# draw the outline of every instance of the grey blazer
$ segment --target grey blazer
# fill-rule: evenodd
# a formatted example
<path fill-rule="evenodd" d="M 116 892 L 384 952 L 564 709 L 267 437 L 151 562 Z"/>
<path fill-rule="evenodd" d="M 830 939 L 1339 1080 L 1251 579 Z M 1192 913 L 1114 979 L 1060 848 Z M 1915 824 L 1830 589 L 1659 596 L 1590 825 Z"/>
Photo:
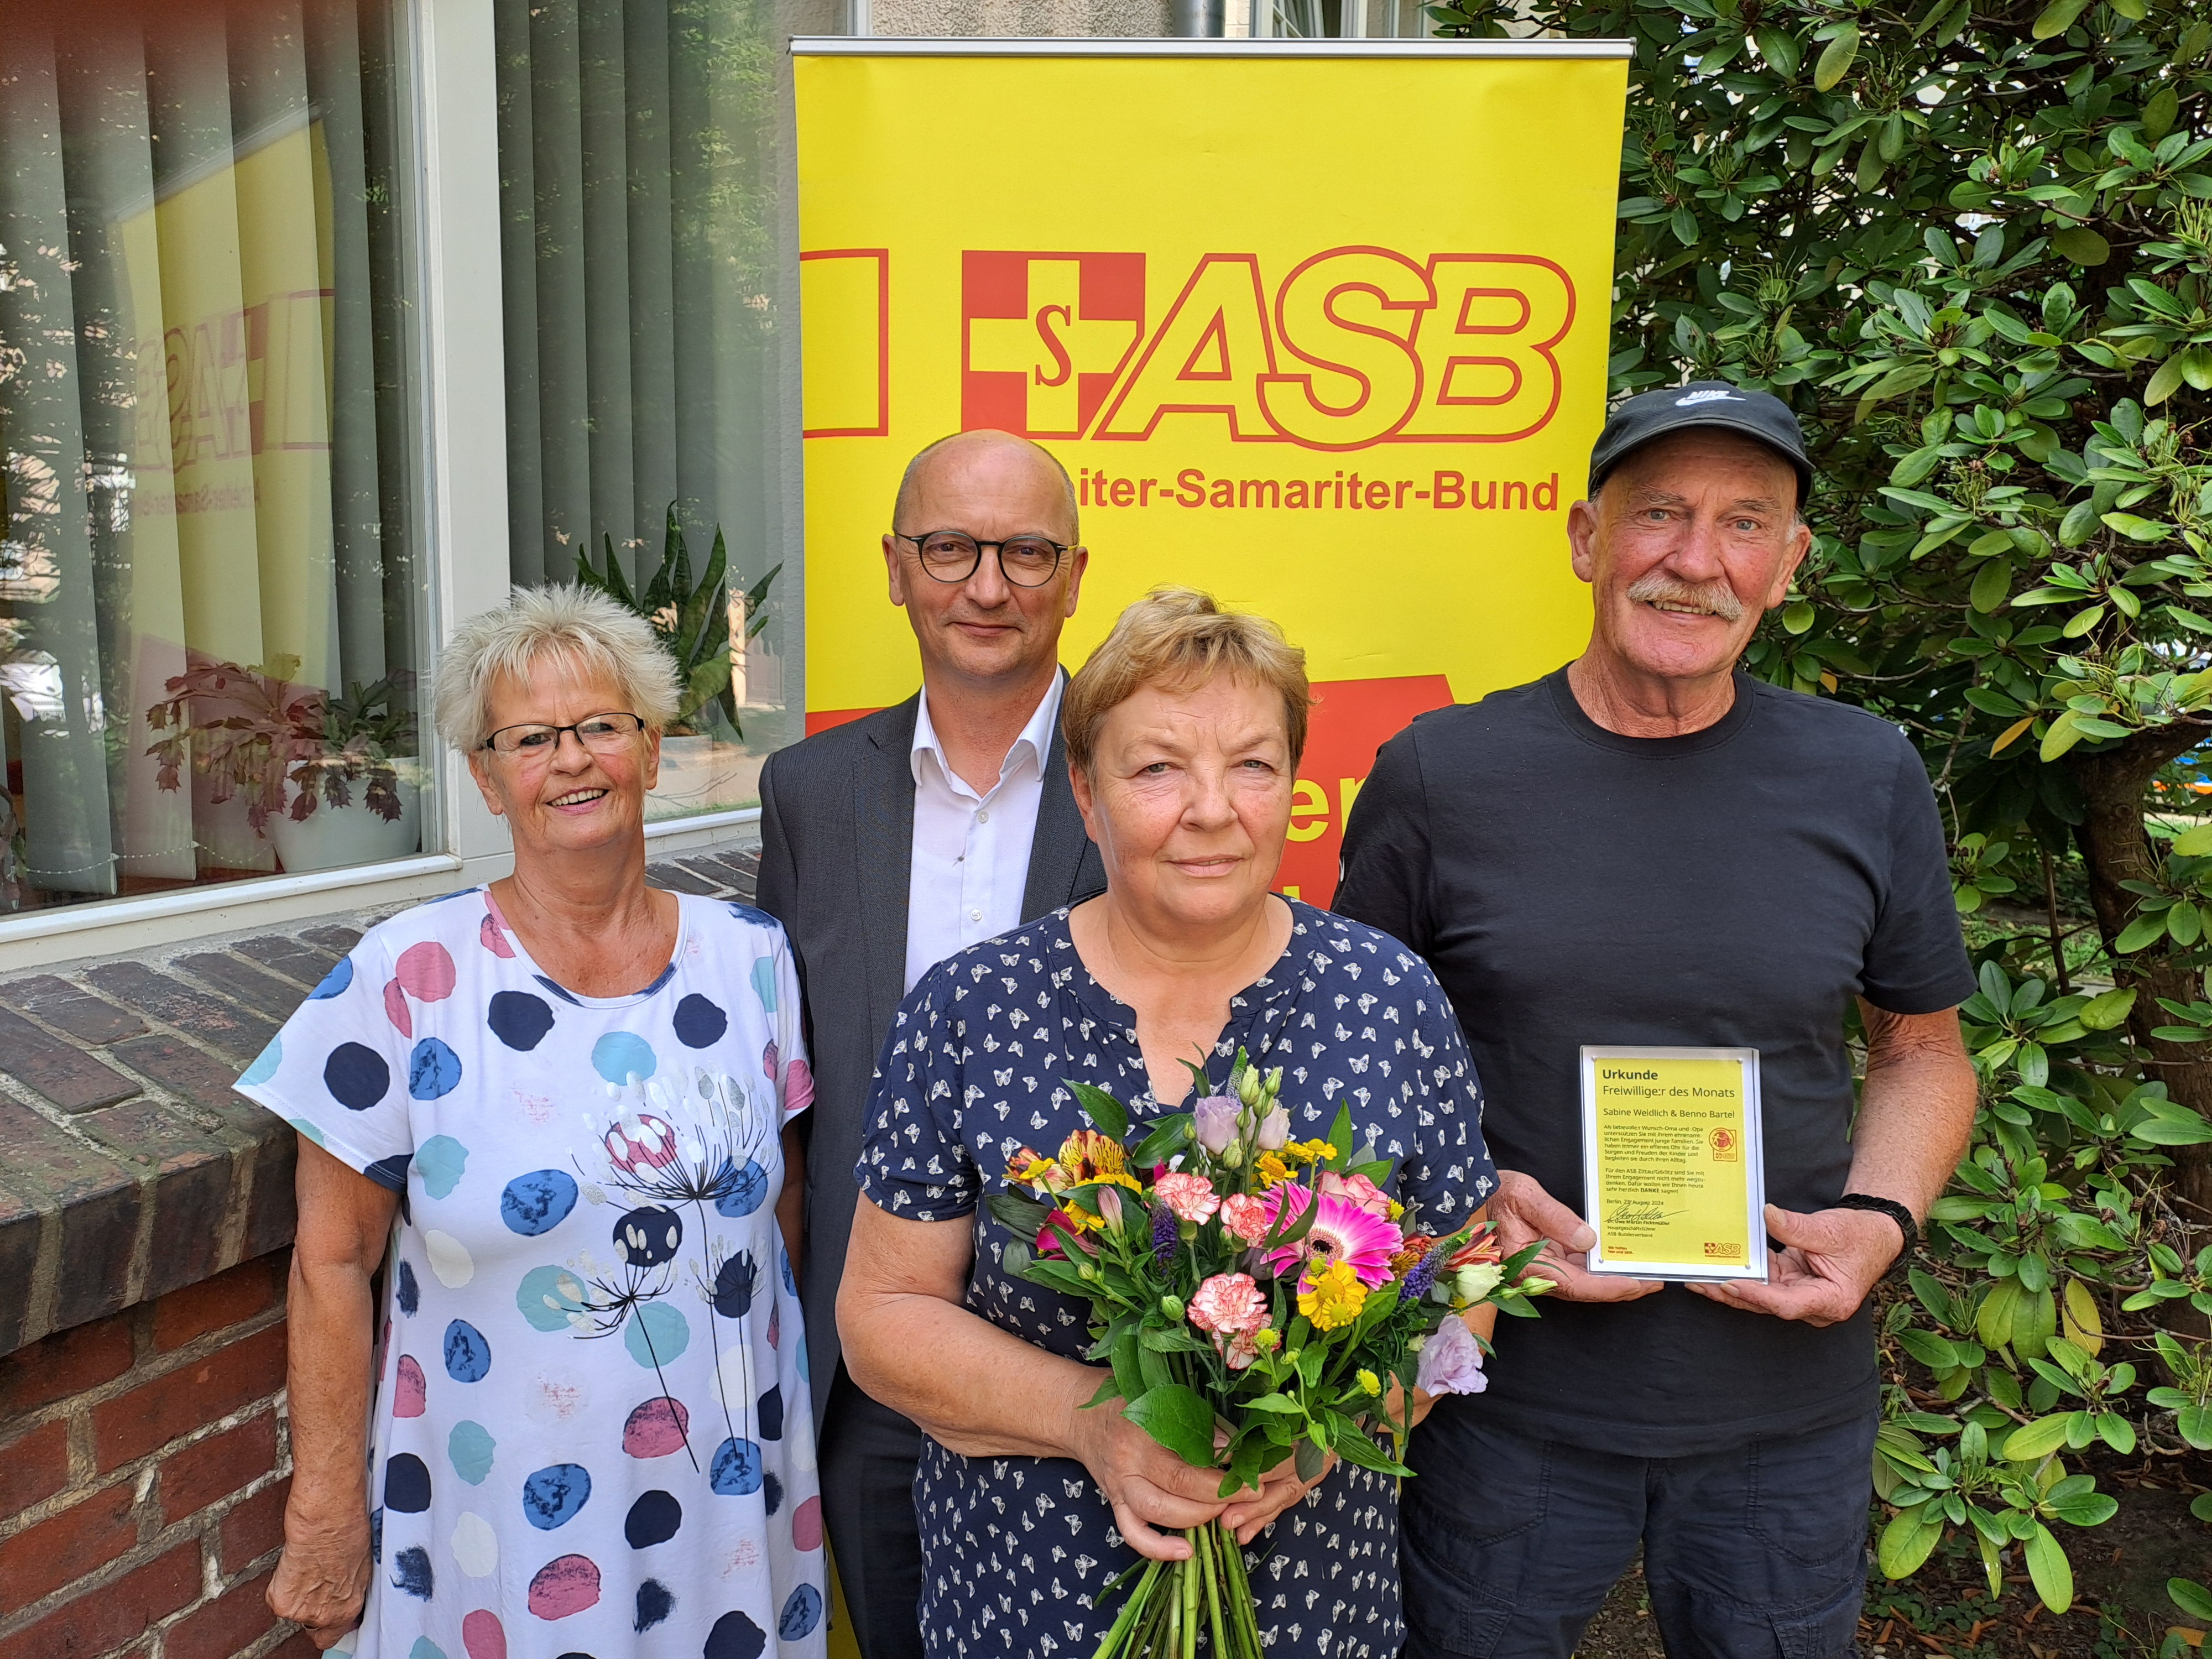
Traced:
<path fill-rule="evenodd" d="M 819 1425 L 840 1352 L 835 1309 L 857 1192 L 854 1176 L 878 1054 L 902 996 L 914 809 L 910 756 L 920 695 L 896 706 L 817 734 L 771 756 L 760 777 L 763 843 L 757 902 L 783 924 L 793 948 L 805 1003 L 807 1039 L 816 1090 L 807 1162 L 806 1237 L 801 1290 L 816 1423 Z M 1043 771 L 1043 787 L 1023 897 L 1025 921 L 1103 891 L 1104 870 L 1073 801 L 1063 738 L 1056 730 Z"/>

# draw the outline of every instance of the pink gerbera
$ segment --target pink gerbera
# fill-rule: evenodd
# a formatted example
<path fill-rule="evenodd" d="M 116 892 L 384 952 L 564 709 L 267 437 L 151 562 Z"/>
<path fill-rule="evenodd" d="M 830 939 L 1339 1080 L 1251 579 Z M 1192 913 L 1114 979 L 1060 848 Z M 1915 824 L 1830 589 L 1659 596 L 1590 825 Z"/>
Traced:
<path fill-rule="evenodd" d="M 1230 1335 L 1248 1334 L 1266 1322 L 1269 1302 L 1250 1275 L 1237 1273 L 1212 1275 L 1200 1285 L 1191 1298 L 1187 1313 L 1192 1323 L 1204 1332 Z"/>
<path fill-rule="evenodd" d="M 1390 1278 L 1389 1259 L 1402 1245 L 1398 1227 L 1345 1198 L 1326 1194 L 1316 1198 L 1304 1187 L 1293 1183 L 1276 1188 L 1266 1200 L 1271 1228 L 1286 1204 L 1293 1221 L 1303 1216 L 1309 1205 L 1318 1205 L 1313 1224 L 1302 1240 L 1269 1253 L 1268 1265 L 1279 1275 L 1304 1261 L 1323 1265 L 1341 1261 L 1351 1267 L 1364 1286 L 1371 1289 Z"/>
<path fill-rule="evenodd" d="M 1158 1201 L 1164 1203 L 1182 1221 L 1202 1224 L 1214 1214 L 1221 1205 L 1209 1182 L 1196 1174 L 1170 1173 L 1158 1176 L 1154 1184 L 1153 1195 Z"/>

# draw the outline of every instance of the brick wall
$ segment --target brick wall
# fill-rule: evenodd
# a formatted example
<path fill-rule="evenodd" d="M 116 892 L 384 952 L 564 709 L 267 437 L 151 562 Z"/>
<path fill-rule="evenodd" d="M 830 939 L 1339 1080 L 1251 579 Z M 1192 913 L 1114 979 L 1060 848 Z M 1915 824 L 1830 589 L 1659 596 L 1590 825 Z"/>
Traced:
<path fill-rule="evenodd" d="M 305 1659 L 313 1646 L 270 1616 L 263 1599 L 280 1544 L 289 1462 L 283 1409 L 285 1252 L 281 1250 L 180 1291 L 52 1336 L 0 1359 L 0 1659 L 85 1659 L 117 1653 L 151 1659 L 229 1659 L 232 1655 Z"/>
<path fill-rule="evenodd" d="M 290 1243 L 295 1136 L 279 1120 L 233 1092 L 231 1083 L 372 917 L 310 927 L 298 935 L 262 935 L 181 945 L 157 956 L 83 963 L 0 983 L 0 1353 L 184 1287 Z"/>
<path fill-rule="evenodd" d="M 264 1597 L 280 1546 L 289 1460 L 284 1401 L 284 1298 L 292 1228 L 292 1132 L 229 1089 L 238 1073 L 375 915 L 279 933 L 212 939 L 127 960 L 86 962 L 0 984 L 0 1659 L 307 1659 L 313 1644 L 269 1614 Z M 728 852 L 654 864 L 653 884 L 685 893 L 750 900 L 757 856 Z"/>

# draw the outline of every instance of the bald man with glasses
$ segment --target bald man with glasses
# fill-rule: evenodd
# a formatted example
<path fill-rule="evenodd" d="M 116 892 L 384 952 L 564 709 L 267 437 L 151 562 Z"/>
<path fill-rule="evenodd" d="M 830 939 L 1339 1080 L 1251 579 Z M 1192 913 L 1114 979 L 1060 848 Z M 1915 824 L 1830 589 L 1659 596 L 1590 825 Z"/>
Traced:
<path fill-rule="evenodd" d="M 920 648 L 922 689 L 901 704 L 820 733 L 771 757 L 763 773 L 760 905 L 784 924 L 799 958 L 816 1081 L 802 1281 L 827 1532 L 863 1659 L 918 1659 L 921 1555 L 911 1489 L 921 1433 L 910 1421 L 860 1393 L 842 1365 L 834 1312 L 857 1192 L 854 1177 L 875 1059 L 902 995 L 944 956 L 1103 890 L 1103 870 L 1074 805 L 1060 728 L 1061 628 L 1075 610 L 1088 555 L 1080 543 L 1075 493 L 1061 465 L 1039 446 L 1002 432 L 978 430 L 943 439 L 915 455 L 903 477 L 883 548 L 891 603 L 904 609 Z"/>

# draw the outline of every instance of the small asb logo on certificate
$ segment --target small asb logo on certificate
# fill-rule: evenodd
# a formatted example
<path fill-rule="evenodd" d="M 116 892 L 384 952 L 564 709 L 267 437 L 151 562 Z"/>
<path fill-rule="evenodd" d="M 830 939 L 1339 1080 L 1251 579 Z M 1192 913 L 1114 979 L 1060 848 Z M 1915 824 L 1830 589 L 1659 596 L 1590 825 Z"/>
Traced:
<path fill-rule="evenodd" d="M 1585 1047 L 1580 1049 L 1586 1217 L 1599 1236 L 1587 1261 L 1590 1271 L 1678 1281 L 1767 1278 L 1758 1051 L 1747 1048 Z"/>

